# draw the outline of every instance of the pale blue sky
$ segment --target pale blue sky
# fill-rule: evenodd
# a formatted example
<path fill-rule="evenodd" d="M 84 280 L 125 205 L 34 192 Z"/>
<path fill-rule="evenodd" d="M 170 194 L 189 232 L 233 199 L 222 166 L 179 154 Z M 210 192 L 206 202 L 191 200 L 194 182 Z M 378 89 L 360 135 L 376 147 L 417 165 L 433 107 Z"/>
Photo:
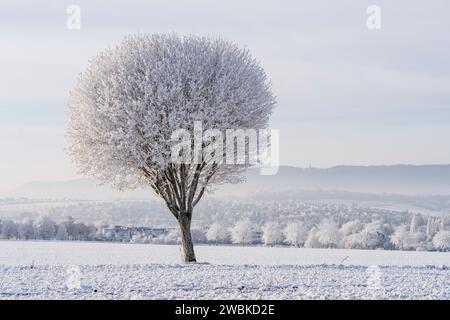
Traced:
<path fill-rule="evenodd" d="M 279 103 L 272 120 L 272 127 L 280 129 L 282 164 L 325 167 L 341 164 L 356 164 L 360 165 L 409 163 L 413 164 L 450 163 L 450 3 L 445 0 L 417 1 L 407 0 L 385 1 L 322 1 L 151 1 L 48 1 L 2 0 L 0 8 L 0 191 L 6 191 L 31 180 L 63 180 L 77 177 L 74 167 L 64 153 L 64 132 L 67 95 L 79 72 L 85 68 L 89 59 L 108 45 L 114 45 L 131 32 L 177 32 L 181 34 L 220 35 L 249 48 L 270 76 Z M 382 8 L 382 29 L 375 31 L 366 29 L 366 8 L 373 3 Z M 81 30 L 70 31 L 66 27 L 66 9 L 69 4 L 79 4 L 82 13 Z"/>

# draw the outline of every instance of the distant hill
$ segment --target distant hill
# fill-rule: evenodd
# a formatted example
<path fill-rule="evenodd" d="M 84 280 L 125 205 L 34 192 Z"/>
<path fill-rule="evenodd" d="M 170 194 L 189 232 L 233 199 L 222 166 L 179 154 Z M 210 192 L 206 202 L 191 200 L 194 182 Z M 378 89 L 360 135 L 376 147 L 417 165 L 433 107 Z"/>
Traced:
<path fill-rule="evenodd" d="M 450 165 L 425 165 L 421 166 L 405 165 L 396 165 L 392 166 L 338 166 L 326 169 L 281 166 L 277 175 L 269 176 L 261 176 L 257 168 L 250 169 L 247 173 L 247 182 L 237 185 L 228 185 L 220 186 L 215 193 L 219 196 L 234 195 L 243 196 L 260 192 L 276 192 L 305 190 L 340 191 L 364 193 L 418 195 L 439 195 L 450 194 Z M 98 186 L 91 179 L 77 179 L 79 180 L 63 181 L 31 182 L 22 186 L 9 196 L 19 197 L 40 198 L 102 199 L 120 198 L 129 199 L 147 199 L 152 197 L 150 190 L 141 190 L 122 192 L 114 191 L 104 186 Z"/>
<path fill-rule="evenodd" d="M 420 166 L 408 165 L 395 165 L 391 166 L 338 166 L 325 169 L 311 168 L 303 168 L 284 166 L 280 167 L 278 174 L 273 176 L 261 176 L 256 168 L 247 172 L 247 182 L 244 188 L 249 189 L 268 191 L 273 190 L 334 190 L 354 192 L 408 194 L 450 194 L 450 165 L 424 165 Z M 238 188 L 242 186 L 233 186 L 229 191 Z"/>

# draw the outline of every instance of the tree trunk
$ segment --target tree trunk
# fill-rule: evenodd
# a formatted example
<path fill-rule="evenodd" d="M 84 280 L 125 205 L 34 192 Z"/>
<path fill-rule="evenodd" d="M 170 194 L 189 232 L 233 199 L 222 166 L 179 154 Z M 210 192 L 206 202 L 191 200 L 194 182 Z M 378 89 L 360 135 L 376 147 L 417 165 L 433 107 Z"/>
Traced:
<path fill-rule="evenodd" d="M 178 223 L 180 227 L 180 232 L 182 245 L 183 253 L 182 261 L 185 263 L 196 262 L 196 261 L 191 234 L 190 226 L 191 224 L 191 215 L 180 213 L 178 219 Z"/>

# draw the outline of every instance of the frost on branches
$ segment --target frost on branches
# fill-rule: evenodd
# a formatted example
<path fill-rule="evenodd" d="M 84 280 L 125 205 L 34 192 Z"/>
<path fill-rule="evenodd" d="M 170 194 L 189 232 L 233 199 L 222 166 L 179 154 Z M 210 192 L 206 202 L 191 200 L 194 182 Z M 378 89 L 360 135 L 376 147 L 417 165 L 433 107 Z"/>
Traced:
<path fill-rule="evenodd" d="M 262 239 L 265 245 L 271 245 L 282 244 L 284 240 L 284 236 L 282 232 L 282 229 L 278 224 L 274 223 L 266 223 L 262 228 Z"/>
<path fill-rule="evenodd" d="M 265 72 L 246 50 L 242 50 L 232 43 L 219 39 L 191 36 L 163 35 L 141 35 L 127 37 L 120 45 L 100 53 L 81 76 L 70 96 L 67 138 L 69 143 L 68 151 L 81 173 L 92 176 L 100 181 L 121 189 L 150 186 L 156 194 L 162 198 L 179 223 L 185 262 L 195 261 L 190 227 L 193 209 L 210 185 L 229 182 L 234 183 L 242 180 L 241 174 L 248 164 L 235 165 L 219 163 L 205 153 L 209 144 L 216 141 L 203 141 L 199 162 L 175 163 L 171 161 L 172 133 L 181 128 L 193 133 L 194 121 L 201 121 L 203 130 L 215 129 L 224 132 L 228 129 L 265 129 L 275 103 Z"/>
<path fill-rule="evenodd" d="M 226 227 L 216 222 L 209 226 L 206 236 L 207 240 L 210 241 L 218 243 L 226 243 L 229 239 L 229 233 Z"/>
<path fill-rule="evenodd" d="M 238 244 L 251 244 L 255 242 L 257 237 L 255 228 L 254 224 L 249 221 L 251 220 L 245 219 L 238 221 L 231 230 L 231 238 L 233 243 Z"/>
<path fill-rule="evenodd" d="M 285 236 L 287 242 L 291 245 L 298 246 L 298 247 L 302 246 L 305 242 L 307 237 L 308 230 L 304 223 L 300 222 L 293 222 L 295 223 L 290 223 L 284 228 L 283 232 Z"/>

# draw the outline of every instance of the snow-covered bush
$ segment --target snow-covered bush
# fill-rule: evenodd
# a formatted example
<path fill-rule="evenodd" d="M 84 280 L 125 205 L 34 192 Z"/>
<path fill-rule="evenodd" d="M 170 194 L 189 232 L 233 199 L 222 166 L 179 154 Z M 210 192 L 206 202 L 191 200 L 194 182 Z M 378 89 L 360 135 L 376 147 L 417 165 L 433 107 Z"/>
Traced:
<path fill-rule="evenodd" d="M 439 231 L 433 238 L 433 246 L 438 250 L 446 251 L 450 250 L 450 231 Z"/>
<path fill-rule="evenodd" d="M 278 224 L 274 223 L 266 223 L 262 228 L 262 238 L 263 242 L 267 245 L 282 244 L 284 240 L 284 237 L 281 228 Z"/>
<path fill-rule="evenodd" d="M 68 240 L 69 237 L 68 234 L 66 227 L 64 223 L 63 223 L 58 226 L 58 227 L 56 235 L 56 240 Z"/>
<path fill-rule="evenodd" d="M 164 243 L 169 244 L 176 244 L 180 243 L 180 236 L 179 231 L 175 229 L 171 229 L 164 238 Z"/>
<path fill-rule="evenodd" d="M 357 232 L 359 233 L 348 234 L 350 235 L 345 236 L 343 246 L 347 249 L 364 249 L 366 245 L 363 233 L 361 232 Z"/>
<path fill-rule="evenodd" d="M 387 230 L 387 226 L 380 221 L 376 220 L 364 226 L 363 230 L 361 232 L 361 238 L 364 248 L 372 249 L 379 248 L 384 248 L 388 240 L 389 230 Z"/>
<path fill-rule="evenodd" d="M 25 219 L 20 223 L 17 224 L 18 230 L 18 234 L 20 239 L 22 239 L 26 240 L 34 238 L 35 234 L 33 223 L 33 221 L 29 219 Z"/>
<path fill-rule="evenodd" d="M 391 235 L 390 240 L 393 245 L 398 249 L 403 249 L 407 240 L 409 232 L 407 226 L 403 225 L 396 228 L 394 233 Z"/>
<path fill-rule="evenodd" d="M 409 250 L 425 250 L 427 247 L 427 238 L 426 233 L 421 231 L 416 231 L 418 232 L 413 232 L 409 234 L 407 245 L 409 248 Z"/>
<path fill-rule="evenodd" d="M 424 222 L 421 215 L 419 214 L 413 214 L 411 220 L 410 226 L 410 230 L 408 230 L 412 233 L 418 232 L 420 227 L 421 227 Z"/>
<path fill-rule="evenodd" d="M 308 235 L 308 231 L 305 225 L 301 222 L 296 222 L 298 223 L 290 223 L 285 227 L 283 231 L 286 241 L 288 244 L 300 247 L 300 246 L 304 245 Z"/>
<path fill-rule="evenodd" d="M 440 217 L 433 216 L 429 216 L 427 221 L 426 230 L 427 236 L 431 238 L 433 237 L 438 233 L 443 230 L 443 219 Z"/>
<path fill-rule="evenodd" d="M 229 231 L 224 226 L 216 222 L 210 225 L 206 234 L 206 237 L 208 241 L 219 243 L 225 243 L 229 241 L 229 236 L 230 238 Z"/>
<path fill-rule="evenodd" d="M 396 228 L 395 232 L 391 235 L 390 240 L 393 245 L 398 249 L 405 250 L 415 250 L 419 248 L 424 248 L 426 239 L 426 234 L 418 231 L 414 232 L 410 232 L 411 229 L 418 230 L 418 229 L 410 226 L 409 230 L 406 225 L 400 226 Z"/>
<path fill-rule="evenodd" d="M 18 231 L 17 226 L 15 222 L 11 220 L 5 220 L 1 222 L 1 234 L 2 238 L 7 239 L 17 238 L 18 234 Z"/>
<path fill-rule="evenodd" d="M 334 221 L 326 220 L 321 223 L 318 228 L 317 235 L 317 239 L 321 247 L 328 248 L 337 248 L 341 246 L 342 240 L 342 235 L 337 224 Z"/>
<path fill-rule="evenodd" d="M 131 241 L 129 242 L 136 243 L 145 243 L 145 237 L 141 236 L 143 235 L 138 234 L 134 234 L 131 238 Z"/>
<path fill-rule="evenodd" d="M 156 237 L 152 237 L 152 236 L 147 237 L 146 243 L 157 244 L 162 244 L 166 243 L 166 236 L 167 235 L 163 234 Z"/>
<path fill-rule="evenodd" d="M 357 219 L 358 220 L 353 220 L 345 223 L 342 225 L 341 230 L 343 235 L 346 236 L 360 232 L 363 226 L 362 225 L 361 221 Z"/>
<path fill-rule="evenodd" d="M 390 227 L 378 220 L 365 224 L 360 232 L 349 234 L 344 238 L 343 243 L 344 248 L 355 249 L 369 249 L 384 248 L 388 247 L 389 243 L 388 239 L 391 232 Z"/>
<path fill-rule="evenodd" d="M 241 220 L 237 222 L 231 230 L 231 238 L 233 243 L 240 244 L 250 244 L 255 242 L 256 238 L 256 234 L 255 229 L 252 223 L 247 219 L 243 220 Z"/>
<path fill-rule="evenodd" d="M 307 238 L 305 243 L 305 247 L 310 248 L 320 248 L 321 246 L 321 245 L 318 239 L 318 230 L 315 226 L 309 230 Z"/>

